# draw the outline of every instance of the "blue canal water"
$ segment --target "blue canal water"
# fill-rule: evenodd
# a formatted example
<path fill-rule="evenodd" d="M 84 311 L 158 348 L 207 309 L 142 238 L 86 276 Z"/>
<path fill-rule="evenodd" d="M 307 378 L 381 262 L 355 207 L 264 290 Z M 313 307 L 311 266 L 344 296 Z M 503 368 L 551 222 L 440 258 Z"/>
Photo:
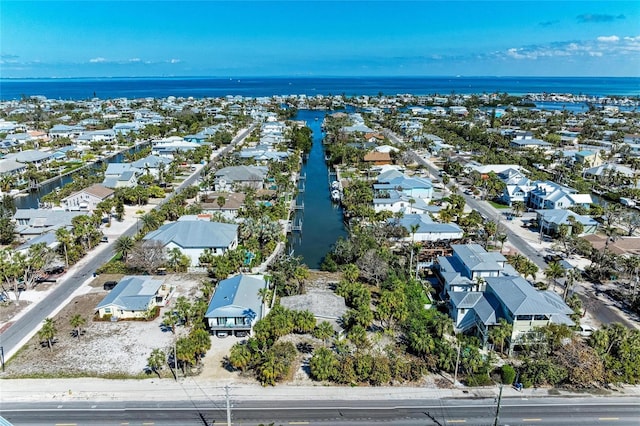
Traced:
<path fill-rule="evenodd" d="M 118 78 L 69 78 L 47 79 L 0 79 L 0 100 L 19 99 L 23 96 L 41 95 L 51 99 L 78 100 L 96 97 L 101 99 L 159 97 L 175 96 L 200 98 L 233 95 L 252 97 L 299 94 L 314 95 L 344 95 L 348 96 L 385 94 L 392 95 L 409 93 L 417 95 L 439 94 L 446 95 L 453 93 L 461 94 L 505 92 L 515 95 L 530 93 L 566 93 L 596 96 L 615 95 L 640 96 L 640 78 L 636 77 L 475 77 L 431 76 L 427 77 L 230 77 Z"/>
<path fill-rule="evenodd" d="M 73 181 L 73 175 L 67 175 L 60 178 L 54 179 L 46 183 L 42 184 L 38 190 L 26 193 L 26 195 L 22 195 L 15 198 L 16 207 L 20 209 L 38 208 L 40 200 L 43 196 Z M 104 160 L 108 163 L 119 163 L 124 161 L 124 153 L 120 153 Z M 132 148 L 125 152 L 133 153 L 142 148 L 142 144 Z M 101 164 L 95 164 L 92 168 L 98 169 Z"/>
<path fill-rule="evenodd" d="M 295 224 L 302 220 L 302 233 L 293 232 L 289 239 L 289 249 L 294 251 L 294 255 L 302 257 L 305 264 L 311 268 L 319 268 L 324 257 L 339 237 L 347 235 L 343 220 L 342 208 L 331 202 L 329 184 L 329 172 L 325 159 L 324 147 L 322 142 L 323 136 L 321 126 L 325 113 L 321 111 L 300 110 L 295 118 L 297 120 L 304 120 L 313 132 L 313 144 L 308 159 L 302 166 L 301 174 L 306 175 L 305 184 L 305 190 L 299 194 L 297 202 L 300 203 L 304 202 L 304 213 L 297 213 L 294 217 Z"/>

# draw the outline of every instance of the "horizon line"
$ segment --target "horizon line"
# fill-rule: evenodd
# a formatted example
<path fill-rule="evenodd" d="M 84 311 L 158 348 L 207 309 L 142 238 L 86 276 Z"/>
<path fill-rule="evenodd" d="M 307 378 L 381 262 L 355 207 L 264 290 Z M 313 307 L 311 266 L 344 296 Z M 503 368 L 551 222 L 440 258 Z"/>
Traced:
<path fill-rule="evenodd" d="M 284 75 L 277 75 L 213 75 L 209 76 L 205 75 L 193 76 L 186 75 L 180 76 L 156 76 L 152 75 L 146 76 L 77 76 L 57 77 L 53 76 L 45 77 L 0 77 L 0 81 L 9 80 L 66 80 L 77 79 L 81 80 L 100 79 L 227 79 L 232 80 L 246 78 L 255 78 L 270 79 L 283 78 L 306 79 L 316 79 L 320 78 L 331 79 L 344 78 L 348 79 L 381 78 L 411 79 L 422 78 L 488 78 L 523 78 L 527 79 L 536 78 L 560 78 L 577 79 L 581 78 L 588 79 L 598 78 L 617 79 L 627 78 L 636 79 L 640 79 L 640 76 L 572 76 L 568 75 L 564 76 L 542 75 L 404 75 L 400 76 L 388 75 L 319 75 L 315 76 L 303 75 Z"/>

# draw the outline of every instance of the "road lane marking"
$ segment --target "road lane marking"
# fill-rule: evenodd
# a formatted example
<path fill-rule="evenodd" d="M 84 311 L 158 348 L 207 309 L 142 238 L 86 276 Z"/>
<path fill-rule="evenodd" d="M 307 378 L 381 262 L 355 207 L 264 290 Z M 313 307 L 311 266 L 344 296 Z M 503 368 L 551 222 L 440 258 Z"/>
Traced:
<path fill-rule="evenodd" d="M 307 421 L 292 421 L 287 423 L 290 425 L 306 425 L 310 423 Z"/>
<path fill-rule="evenodd" d="M 610 421 L 619 420 L 619 418 L 617 417 L 602 417 L 597 420 L 604 421 Z"/>
<path fill-rule="evenodd" d="M 445 422 L 450 423 L 466 423 L 466 420 L 464 419 L 457 419 L 455 420 L 448 420 Z"/>
<path fill-rule="evenodd" d="M 77 424 L 75 423 L 56 423 L 55 426 L 77 426 Z"/>
<path fill-rule="evenodd" d="M 535 422 L 543 420 L 540 418 L 525 418 L 523 419 L 522 420 L 522 421 L 529 422 Z"/>

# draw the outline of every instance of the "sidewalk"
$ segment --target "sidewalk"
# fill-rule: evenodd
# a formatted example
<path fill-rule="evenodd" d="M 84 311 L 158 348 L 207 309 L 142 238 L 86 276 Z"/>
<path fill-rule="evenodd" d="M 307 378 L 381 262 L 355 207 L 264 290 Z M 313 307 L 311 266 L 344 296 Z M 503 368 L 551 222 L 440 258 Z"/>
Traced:
<path fill-rule="evenodd" d="M 170 379 L 116 380 L 83 378 L 75 379 L 40 380 L 36 379 L 3 380 L 1 388 L 6 390 L 0 394 L 0 402 L 5 403 L 12 402 L 53 401 L 57 402 L 90 401 L 171 401 L 184 400 L 203 401 L 224 398 L 225 386 L 229 385 L 231 397 L 234 401 L 265 400 L 370 400 L 466 398 L 496 398 L 499 393 L 499 387 L 465 388 L 446 389 L 402 386 L 392 387 L 372 387 L 326 386 L 319 383 L 317 386 L 302 386 L 280 385 L 272 387 L 263 387 L 258 384 L 235 384 L 231 381 L 219 382 L 209 382 L 192 377 L 175 380 Z M 572 392 L 564 390 L 544 388 L 531 388 L 518 391 L 510 386 L 503 386 L 502 398 L 580 397 L 585 398 L 607 396 L 640 398 L 640 387 L 626 387 L 604 392 L 600 390 L 592 393 L 581 391 Z"/>

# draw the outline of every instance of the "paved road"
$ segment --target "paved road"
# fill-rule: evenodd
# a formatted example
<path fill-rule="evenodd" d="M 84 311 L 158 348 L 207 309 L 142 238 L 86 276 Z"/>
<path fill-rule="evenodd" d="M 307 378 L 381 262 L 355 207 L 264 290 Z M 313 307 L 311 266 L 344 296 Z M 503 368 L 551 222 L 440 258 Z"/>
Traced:
<path fill-rule="evenodd" d="M 279 425 L 294 424 L 337 425 L 365 425 L 378 424 L 407 425 L 494 424 L 497 405 L 496 399 L 389 400 L 313 401 L 246 401 L 234 402 L 231 411 L 233 425 L 243 424 L 274 423 Z M 211 400 L 207 402 L 195 401 L 158 402 L 152 403 L 130 402 L 105 403 L 91 402 L 58 404 L 54 403 L 16 404 L 5 404 L 2 408 L 1 415 L 16 425 L 90 425 L 94 424 L 107 425 L 137 424 L 150 425 L 211 425 L 226 424 L 226 402 L 219 400 Z M 545 397 L 532 399 L 503 398 L 500 406 L 499 425 L 545 424 L 550 425 L 637 425 L 640 420 L 640 400 L 636 398 L 578 398 L 574 399 Z"/>
<path fill-rule="evenodd" d="M 601 324 L 621 323 L 630 328 L 634 328 L 634 325 L 624 316 L 614 309 L 607 305 L 607 302 L 602 300 L 591 294 L 577 293 L 588 311 Z M 543 271 L 547 268 L 548 264 L 544 261 L 542 253 L 530 245 L 516 233 L 505 227 L 508 239 L 513 246 L 520 252 L 532 261 Z M 478 211 L 488 219 L 497 221 L 505 219 L 498 216 L 500 214 L 486 203 L 478 200 L 466 194 L 459 194 L 464 197 L 467 205 L 473 209 Z M 414 157 L 418 163 L 424 166 L 434 176 L 438 176 L 440 170 L 414 152 Z M 386 131 L 384 134 L 397 144 L 404 144 L 404 142 L 391 132 Z M 453 182 L 450 187 L 454 186 Z"/>
<path fill-rule="evenodd" d="M 19 319 L 13 323 L 0 334 L 0 345 L 4 351 L 5 361 L 9 360 L 12 355 L 20 348 L 24 340 L 40 327 L 44 319 L 48 317 L 68 299 L 87 279 L 91 278 L 96 269 L 114 257 L 113 242 L 108 243 L 108 247 L 99 253 L 88 254 L 79 264 L 70 275 L 64 277 L 46 298 L 32 308 Z M 226 147 L 220 152 L 216 158 L 227 153 L 246 138 L 257 125 L 253 123 L 248 129 L 239 135 Z M 175 190 L 176 194 L 196 182 L 200 175 L 202 168 L 180 184 Z M 137 224 L 133 224 L 122 233 L 122 235 L 133 236 L 137 229 Z M 161 200 L 157 207 L 168 201 L 170 197 Z M 216 163 L 214 158 L 209 165 Z"/>

